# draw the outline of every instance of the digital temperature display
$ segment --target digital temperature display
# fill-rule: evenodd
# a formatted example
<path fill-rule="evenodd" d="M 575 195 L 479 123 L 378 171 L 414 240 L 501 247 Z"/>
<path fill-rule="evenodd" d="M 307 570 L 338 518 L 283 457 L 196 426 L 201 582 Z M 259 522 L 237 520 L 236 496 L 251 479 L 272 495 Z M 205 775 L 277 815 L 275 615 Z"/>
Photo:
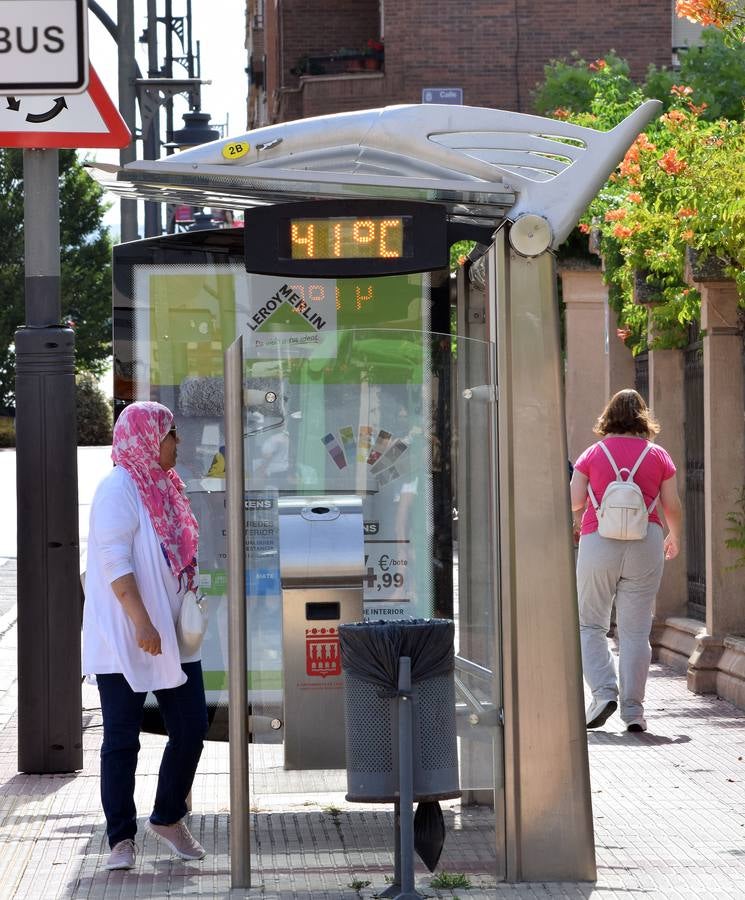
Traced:
<path fill-rule="evenodd" d="M 410 255 L 410 242 L 406 240 L 406 232 L 411 226 L 411 216 L 368 216 L 360 217 L 344 216 L 346 217 L 301 218 L 289 219 L 291 260 L 373 259 L 396 259 Z"/>
<path fill-rule="evenodd" d="M 369 277 L 413 273 L 446 268 L 449 260 L 448 234 L 445 207 L 437 204 L 394 199 L 324 199 L 278 203 L 246 210 L 244 217 L 244 257 L 246 270 L 253 273 L 330 279 Z"/>

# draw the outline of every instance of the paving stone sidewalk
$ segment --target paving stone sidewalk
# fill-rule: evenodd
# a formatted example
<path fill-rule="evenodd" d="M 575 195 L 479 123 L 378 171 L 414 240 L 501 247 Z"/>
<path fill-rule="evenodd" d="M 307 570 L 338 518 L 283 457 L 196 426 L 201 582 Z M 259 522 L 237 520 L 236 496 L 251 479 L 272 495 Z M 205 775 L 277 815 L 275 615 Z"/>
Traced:
<path fill-rule="evenodd" d="M 102 868 L 107 850 L 98 794 L 98 752 L 102 735 L 96 688 L 84 687 L 84 770 L 73 776 L 30 776 L 17 773 L 16 630 L 12 602 L 0 624 L 0 898 L 120 900 L 180 896 L 264 898 L 268 900 L 341 900 L 375 897 L 392 873 L 390 808 L 345 803 L 342 792 L 319 794 L 252 795 L 251 811 L 253 888 L 230 892 L 227 745 L 208 743 L 195 784 L 190 826 L 209 852 L 204 862 L 186 863 L 175 860 L 140 829 L 138 866 L 130 872 L 107 872 Z M 745 715 L 725 701 L 688 694 L 683 677 L 662 666 L 652 665 L 647 708 L 650 732 L 638 736 L 625 733 L 617 716 L 589 736 L 598 884 L 497 884 L 484 865 L 493 847 L 493 823 L 484 809 L 462 809 L 457 802 L 444 803 L 449 835 L 440 868 L 467 874 L 471 888 L 432 888 L 427 870 L 417 868 L 417 887 L 426 896 L 482 900 L 497 898 L 686 898 L 745 898 Z M 143 735 L 136 796 L 139 811 L 146 812 L 153 797 L 163 738 Z M 15 560 L 0 560 L 0 592 L 14 587 Z M 551 734 L 546 734 L 546 753 L 551 751 Z M 252 755 L 272 751 L 252 746 Z"/>

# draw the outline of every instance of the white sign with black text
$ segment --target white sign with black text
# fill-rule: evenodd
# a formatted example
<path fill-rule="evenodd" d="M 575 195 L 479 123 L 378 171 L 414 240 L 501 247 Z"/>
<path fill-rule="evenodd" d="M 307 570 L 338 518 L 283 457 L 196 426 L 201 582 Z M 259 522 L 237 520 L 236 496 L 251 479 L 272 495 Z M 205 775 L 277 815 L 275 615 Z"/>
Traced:
<path fill-rule="evenodd" d="M 29 94 L 78 93 L 85 91 L 88 85 L 87 0 L 0 0 L 0 95 L 11 96 Z"/>

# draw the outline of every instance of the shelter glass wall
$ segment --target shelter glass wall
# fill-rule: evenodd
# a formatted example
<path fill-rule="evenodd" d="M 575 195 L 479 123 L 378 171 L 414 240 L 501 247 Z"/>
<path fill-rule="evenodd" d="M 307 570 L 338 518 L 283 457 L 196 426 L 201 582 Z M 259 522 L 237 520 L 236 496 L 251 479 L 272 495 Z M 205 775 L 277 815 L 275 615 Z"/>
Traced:
<path fill-rule="evenodd" d="M 356 496 L 362 501 L 364 539 L 363 614 L 373 619 L 451 617 L 456 623 L 456 716 L 462 801 L 446 801 L 446 822 L 462 838 L 446 844 L 447 868 L 474 872 L 495 870 L 503 787 L 496 533 L 470 530 L 469 561 L 479 560 L 479 573 L 460 571 L 458 521 L 471 500 L 466 492 L 495 490 L 488 480 L 494 446 L 493 344 L 457 336 L 451 331 L 450 278 L 447 270 L 363 279 L 311 279 L 253 275 L 244 270 L 241 232 L 192 232 L 120 246 L 115 250 L 115 397 L 118 408 L 135 399 L 156 399 L 173 409 L 180 437 L 178 468 L 200 523 L 199 577 L 210 607 L 210 626 L 204 643 L 203 666 L 210 713 L 210 740 L 227 740 L 227 576 L 223 352 L 239 334 L 244 337 L 243 430 L 244 434 L 248 688 L 254 727 L 250 752 L 251 803 L 269 807 L 342 801 L 346 790 L 342 732 L 333 738 L 343 753 L 329 752 L 329 765 L 307 765 L 316 736 L 300 732 L 299 751 L 288 755 L 289 714 L 303 695 L 310 709 L 320 694 L 329 705 L 342 703 L 336 635 L 309 626 L 299 642 L 290 642 L 283 619 L 279 509 L 287 499 Z M 469 463 L 488 479 L 463 477 L 467 445 Z M 159 727 L 153 706 L 149 726 Z M 482 597 L 469 597 L 477 584 Z"/>

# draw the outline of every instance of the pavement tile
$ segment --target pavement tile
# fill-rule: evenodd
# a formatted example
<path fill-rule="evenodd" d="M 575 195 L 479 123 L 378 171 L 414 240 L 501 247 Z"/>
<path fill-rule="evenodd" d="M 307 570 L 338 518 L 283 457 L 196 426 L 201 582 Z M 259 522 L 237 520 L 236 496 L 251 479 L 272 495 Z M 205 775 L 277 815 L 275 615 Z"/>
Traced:
<path fill-rule="evenodd" d="M 389 805 L 346 804 L 344 779 L 337 773 L 283 773 L 280 747 L 254 744 L 249 748 L 252 771 L 250 822 L 252 837 L 252 888 L 235 892 L 230 890 L 228 747 L 221 744 L 207 744 L 194 787 L 190 826 L 209 853 L 204 862 L 186 863 L 176 859 L 140 826 L 136 869 L 130 872 L 107 872 L 103 867 L 108 850 L 99 802 L 98 760 L 101 732 L 97 690 L 84 684 L 84 769 L 75 776 L 34 776 L 17 773 L 16 673 L 16 629 L 12 615 L 0 613 L 0 847 L 0 898 L 115 900 L 192 896 L 278 900 L 367 900 L 386 887 L 392 874 L 393 816 Z M 674 900 L 745 897 L 745 714 L 723 700 L 689 694 L 684 677 L 653 664 L 649 684 L 647 734 L 629 735 L 616 715 L 601 729 L 588 733 L 598 874 L 597 884 L 497 884 L 494 815 L 484 807 L 463 808 L 454 800 L 442 804 L 449 833 L 438 870 L 465 873 L 471 888 L 432 888 L 430 874 L 421 866 L 416 867 L 417 888 L 426 896 L 484 900 L 498 898 L 555 898 Z M 135 798 L 142 825 L 152 802 L 164 737 L 143 735 Z M 15 560 L 0 561 L 0 596 L 12 581 Z"/>

